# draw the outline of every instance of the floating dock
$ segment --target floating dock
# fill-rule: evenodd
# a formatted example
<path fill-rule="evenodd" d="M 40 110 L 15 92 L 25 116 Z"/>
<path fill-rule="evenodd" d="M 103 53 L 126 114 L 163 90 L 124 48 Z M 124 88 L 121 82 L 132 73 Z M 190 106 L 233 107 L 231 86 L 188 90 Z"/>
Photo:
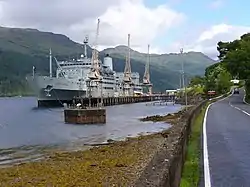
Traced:
<path fill-rule="evenodd" d="M 65 108 L 64 111 L 64 115 L 65 123 L 76 124 L 105 124 L 106 122 L 106 109 L 104 108 L 92 107 L 94 108 Z"/>

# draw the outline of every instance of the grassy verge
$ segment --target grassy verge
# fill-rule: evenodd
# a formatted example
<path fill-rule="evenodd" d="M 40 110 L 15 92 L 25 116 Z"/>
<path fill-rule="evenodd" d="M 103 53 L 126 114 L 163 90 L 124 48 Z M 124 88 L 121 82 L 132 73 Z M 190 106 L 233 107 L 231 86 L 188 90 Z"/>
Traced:
<path fill-rule="evenodd" d="M 192 125 L 192 130 L 188 145 L 187 155 L 183 170 L 181 182 L 181 187 L 194 187 L 198 186 L 198 184 L 200 176 L 200 166 L 199 168 L 200 162 L 200 157 L 201 153 L 200 144 L 200 138 L 202 127 L 204 117 L 206 109 L 208 105 L 208 103 L 201 111 L 200 113 L 195 120 L 193 126 Z"/>

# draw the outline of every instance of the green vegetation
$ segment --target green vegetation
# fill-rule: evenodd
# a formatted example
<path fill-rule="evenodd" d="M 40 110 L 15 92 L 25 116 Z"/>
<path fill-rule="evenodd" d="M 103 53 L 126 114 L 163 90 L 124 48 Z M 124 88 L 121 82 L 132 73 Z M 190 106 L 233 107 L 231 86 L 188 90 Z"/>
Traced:
<path fill-rule="evenodd" d="M 233 84 L 229 81 L 233 78 L 232 77 L 231 75 L 221 63 L 216 63 L 218 64 L 213 65 L 206 69 L 205 76 L 205 89 L 205 93 L 210 90 L 212 90 L 216 91 L 217 95 L 223 94 L 228 92 L 230 89 L 232 85 Z"/>
<path fill-rule="evenodd" d="M 232 78 L 231 74 L 227 70 L 222 63 L 216 63 L 206 68 L 204 77 L 200 76 L 196 76 L 192 78 L 189 85 L 188 92 L 191 95 L 205 94 L 209 91 L 215 91 L 217 96 L 228 92 L 233 84 L 230 81 Z"/>
<path fill-rule="evenodd" d="M 242 35 L 239 39 L 229 42 L 218 42 L 218 46 L 217 48 L 219 52 L 219 56 L 218 56 L 221 61 L 221 64 L 230 72 L 232 76 L 236 77 L 242 80 L 245 80 L 246 98 L 247 101 L 250 101 L 250 49 L 250 33 L 249 33 Z"/>
<path fill-rule="evenodd" d="M 181 187 L 197 187 L 199 182 L 200 176 L 200 157 L 201 155 L 200 150 L 201 152 L 200 145 L 200 138 L 202 127 L 204 117 L 206 109 L 208 105 L 206 105 L 201 111 L 199 115 L 196 118 L 193 124 L 192 123 L 192 128 L 191 135 L 189 139 L 187 151 L 187 154 L 183 169 L 181 181 Z"/>
<path fill-rule="evenodd" d="M 49 61 L 48 56 L 49 48 L 51 48 L 54 56 L 59 60 L 74 58 L 80 55 L 83 51 L 82 45 L 74 42 L 64 35 L 49 33 L 51 32 L 43 32 L 33 29 L 21 29 L 0 27 L 0 90 L 1 96 L 6 95 L 20 95 L 30 93 L 24 77 L 32 73 L 32 67 L 35 66 L 38 74 L 48 75 L 49 69 Z M 188 64 L 185 68 L 189 78 L 194 75 L 203 75 L 205 68 L 212 64 L 216 63 L 201 53 L 191 52 L 182 55 L 176 54 L 167 54 L 157 55 L 155 54 L 151 56 L 151 65 L 150 70 L 152 82 L 154 85 L 154 91 L 165 91 L 165 89 L 170 89 L 177 88 L 179 84 L 179 80 L 181 65 L 184 59 L 184 64 Z M 106 53 L 110 53 L 113 58 L 114 64 L 114 69 L 117 71 L 124 71 L 125 56 L 128 48 L 124 46 L 118 46 L 119 47 L 104 50 L 100 52 L 100 58 L 102 59 Z M 131 62 L 132 70 L 139 72 L 142 78 L 144 71 L 147 54 L 132 51 Z M 88 46 L 88 55 L 91 54 L 92 49 Z M 55 62 L 53 65 L 55 71 L 56 66 Z"/>
<path fill-rule="evenodd" d="M 241 80 L 240 79 L 238 86 L 240 88 L 244 86 L 245 85 L 245 81 Z"/>
<path fill-rule="evenodd" d="M 178 54 L 160 54 L 162 55 L 155 54 L 151 54 L 150 57 L 150 61 L 152 66 L 157 66 L 158 69 L 165 69 L 170 70 L 173 72 L 180 72 L 182 64 L 183 61 L 184 65 L 184 69 L 188 74 L 193 76 L 198 75 L 204 75 L 204 72 L 205 68 L 215 63 L 216 62 L 206 56 L 202 53 L 198 52 L 189 52 L 187 53 L 183 53 L 182 55 Z M 104 52 L 120 58 L 124 59 L 127 53 L 127 47 L 125 46 L 117 46 L 119 47 L 105 49 Z M 147 54 L 143 53 L 140 53 L 136 51 L 132 50 L 131 53 L 131 57 L 135 60 L 144 64 L 147 60 Z"/>

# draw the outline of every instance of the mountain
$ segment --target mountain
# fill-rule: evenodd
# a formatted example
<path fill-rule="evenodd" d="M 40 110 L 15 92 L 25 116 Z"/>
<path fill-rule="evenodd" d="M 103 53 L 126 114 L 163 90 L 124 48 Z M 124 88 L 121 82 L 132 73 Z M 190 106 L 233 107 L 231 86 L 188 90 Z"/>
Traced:
<path fill-rule="evenodd" d="M 182 61 L 184 64 L 184 68 L 187 73 L 191 75 L 203 75 L 205 67 L 209 66 L 215 63 L 215 61 L 211 59 L 202 53 L 200 52 L 187 52 L 189 53 L 177 54 L 160 54 L 162 55 L 156 54 L 151 54 L 150 57 L 150 61 L 152 66 L 156 66 L 160 69 L 164 69 L 166 68 L 170 70 L 175 72 L 179 72 L 180 71 L 182 66 Z M 103 52 L 111 54 L 111 56 L 114 56 L 120 58 L 125 58 L 126 54 L 127 54 L 128 48 L 127 46 L 116 46 L 118 47 L 105 49 Z M 138 52 L 133 50 L 131 50 L 131 58 L 138 61 L 145 63 L 147 59 L 147 54 Z"/>
<path fill-rule="evenodd" d="M 150 70 L 151 80 L 156 90 L 163 91 L 166 89 L 171 89 L 178 88 L 179 84 L 180 71 L 182 68 L 182 64 L 183 62 L 185 72 L 188 78 L 197 75 L 204 75 L 205 69 L 209 66 L 215 63 L 215 61 L 211 59 L 202 53 L 200 52 L 187 52 L 189 53 L 177 54 L 150 54 Z M 115 69 L 119 69 L 118 70 L 123 72 L 124 66 L 118 68 L 117 66 L 123 63 L 128 51 L 128 47 L 123 45 L 113 48 L 108 48 L 102 51 L 102 53 L 108 54 L 115 59 Z M 132 71 L 138 71 L 142 77 L 144 73 L 145 63 L 147 60 L 147 53 L 141 53 L 131 49 L 131 63 Z M 123 62 L 118 61 L 122 59 Z"/>
<path fill-rule="evenodd" d="M 49 32 L 44 32 L 34 29 L 25 29 L 0 27 L 0 95 L 20 94 L 28 92 L 28 86 L 25 80 L 25 76 L 32 73 L 32 67 L 35 66 L 38 73 L 41 74 L 48 75 L 49 69 L 48 51 L 51 47 L 54 56 L 59 60 L 74 58 L 80 55 L 83 51 L 82 45 L 71 40 L 66 36 Z M 203 75 L 205 68 L 215 62 L 203 54 L 195 52 L 190 52 L 182 55 L 176 54 L 164 54 L 160 55 L 156 54 L 152 54 L 151 57 L 150 72 L 155 91 L 163 91 L 167 89 L 177 88 L 179 84 L 180 68 L 183 60 L 185 65 L 185 70 L 189 77 L 195 75 Z M 113 57 L 114 67 L 115 71 L 124 71 L 125 58 L 128 48 L 125 46 L 116 46 L 118 47 L 106 49 L 100 52 L 100 58 L 102 59 L 107 52 Z M 131 61 L 132 71 L 136 71 L 140 73 L 141 77 L 143 76 L 147 54 L 142 53 L 132 50 L 131 53 Z M 88 54 L 90 57 L 92 49 L 88 46 Z M 53 63 L 53 69 L 55 70 L 57 64 Z"/>

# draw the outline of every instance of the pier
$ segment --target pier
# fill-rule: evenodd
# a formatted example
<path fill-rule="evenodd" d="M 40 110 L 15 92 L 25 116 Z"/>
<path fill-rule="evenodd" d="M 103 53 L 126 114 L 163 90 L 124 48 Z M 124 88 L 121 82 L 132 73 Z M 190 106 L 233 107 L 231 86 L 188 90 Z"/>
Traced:
<path fill-rule="evenodd" d="M 67 100 L 49 101 L 38 101 L 38 107 L 62 107 L 65 105 L 63 104 L 72 105 L 70 106 L 78 104 L 76 103 L 80 103 L 84 106 L 90 106 L 94 107 L 103 100 L 103 104 L 104 106 L 108 106 L 124 104 L 129 104 L 142 102 L 159 101 L 170 102 L 174 102 L 176 101 L 176 97 L 163 94 L 156 94 L 158 95 L 144 96 L 116 97 L 98 98 L 94 97 L 88 98 L 85 97 L 85 98 L 76 97 L 71 100 Z"/>
<path fill-rule="evenodd" d="M 102 124 L 106 123 L 106 109 L 102 106 L 107 106 L 123 104 L 127 104 L 143 102 L 153 102 L 153 101 L 157 102 L 157 101 L 166 103 L 167 102 L 175 102 L 175 98 L 174 96 L 164 95 L 154 95 L 150 96 L 146 96 L 126 97 L 121 97 L 99 98 L 77 98 L 77 97 L 72 100 L 72 104 L 68 105 L 64 110 L 64 115 L 65 123 L 80 124 Z"/>
<path fill-rule="evenodd" d="M 153 95 L 151 96 L 141 96 L 123 97 L 118 97 L 100 98 L 75 98 L 72 100 L 72 104 L 74 105 L 78 103 L 80 103 L 84 106 L 90 106 L 94 107 L 98 105 L 98 103 L 101 103 L 102 98 L 103 100 L 103 106 L 108 106 L 124 104 L 129 104 L 142 102 L 161 101 L 174 102 L 175 100 L 175 96 L 161 95 Z"/>

